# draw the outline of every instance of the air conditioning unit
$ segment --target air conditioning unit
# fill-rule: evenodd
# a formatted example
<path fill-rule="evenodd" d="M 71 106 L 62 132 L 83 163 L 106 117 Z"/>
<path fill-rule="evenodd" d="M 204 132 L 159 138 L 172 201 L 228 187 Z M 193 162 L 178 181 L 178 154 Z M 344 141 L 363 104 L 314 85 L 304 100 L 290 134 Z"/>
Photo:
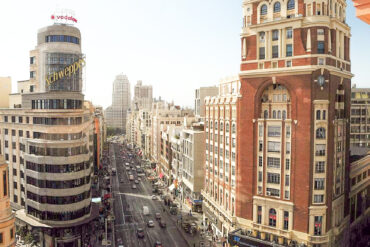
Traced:
<path fill-rule="evenodd" d="M 271 192 L 270 191 L 266 191 L 266 195 L 270 196 L 271 194 Z"/>

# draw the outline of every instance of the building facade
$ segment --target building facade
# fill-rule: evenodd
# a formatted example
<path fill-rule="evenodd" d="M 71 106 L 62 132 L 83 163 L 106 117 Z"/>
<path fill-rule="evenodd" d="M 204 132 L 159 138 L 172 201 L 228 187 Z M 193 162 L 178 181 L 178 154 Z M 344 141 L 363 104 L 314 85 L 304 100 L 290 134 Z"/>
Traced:
<path fill-rule="evenodd" d="M 350 55 L 349 53 L 350 29 L 345 20 L 346 3 L 342 1 L 323 2 L 294 0 L 282 1 L 256 1 L 244 0 L 243 5 L 243 27 L 241 35 L 242 50 L 240 79 L 241 83 L 240 97 L 238 101 L 237 124 L 238 139 L 237 143 L 236 192 L 236 224 L 239 229 L 229 233 L 229 240 L 234 244 L 241 242 L 268 246 L 273 242 L 279 245 L 322 246 L 347 246 L 349 239 L 348 229 L 349 223 L 348 197 L 349 189 L 348 180 L 349 172 L 349 128 L 351 89 Z"/>
<path fill-rule="evenodd" d="M 351 148 L 356 148 L 361 147 L 368 151 L 370 150 L 370 88 L 352 88 L 351 105 L 351 119 L 350 140 Z"/>
<path fill-rule="evenodd" d="M 107 127 L 118 129 L 123 133 L 125 133 L 126 129 L 127 112 L 131 106 L 131 98 L 130 83 L 126 75 L 120 74 L 122 75 L 117 75 L 113 83 L 112 100 L 112 104 L 106 111 L 106 119 Z"/>
<path fill-rule="evenodd" d="M 220 237 L 226 237 L 229 232 L 234 229 L 236 221 L 235 213 L 237 196 L 236 186 L 237 152 L 237 139 L 238 135 L 237 128 L 237 114 L 239 105 L 237 103 L 239 98 L 240 82 L 238 77 L 225 79 L 219 84 L 219 96 L 205 97 L 205 165 L 204 169 L 205 175 L 204 188 L 202 192 L 203 200 L 204 221 L 205 225 L 212 229 L 214 233 Z"/>
<path fill-rule="evenodd" d="M 356 16 L 360 19 L 366 23 L 370 25 L 370 4 L 368 0 L 352 0 L 353 3 L 355 8 L 356 8 Z"/>
<path fill-rule="evenodd" d="M 8 184 L 9 184 L 8 166 L 3 156 L 0 154 L 0 175 L 1 173 L 0 180 L 0 246 L 15 246 L 16 242 L 15 235 L 15 216 L 11 209 L 10 205 L 9 188 Z"/>
<path fill-rule="evenodd" d="M 200 87 L 200 88 L 195 90 L 195 98 L 194 113 L 197 118 L 201 118 L 201 119 L 205 117 L 205 106 L 204 101 L 205 97 L 210 96 L 217 96 L 218 94 L 218 88 L 217 86 L 214 86 L 210 87 Z"/>
<path fill-rule="evenodd" d="M 153 95 L 152 86 L 150 85 L 142 85 L 142 81 L 137 81 L 137 83 L 134 88 L 134 94 L 133 103 L 133 107 L 138 107 L 138 109 L 145 109 L 150 110 L 152 106 L 153 99 Z"/>
<path fill-rule="evenodd" d="M 12 207 L 16 212 L 17 221 L 20 226 L 31 232 L 35 239 L 42 246 L 82 246 L 89 222 L 96 216 L 97 210 L 91 202 L 91 178 L 93 166 L 93 111 L 88 104 L 84 104 L 84 97 L 82 93 L 83 79 L 83 67 L 85 63 L 85 57 L 81 50 L 81 35 L 78 28 L 68 25 L 60 25 L 56 24 L 38 30 L 37 47 L 30 54 L 30 79 L 19 83 L 18 93 L 11 96 L 18 107 L 10 109 L 0 109 L 0 146 L 1 152 L 9 166 L 9 193 Z"/>
<path fill-rule="evenodd" d="M 0 77 L 0 108 L 9 108 L 9 96 L 11 93 L 12 88 L 11 79 L 10 77 Z"/>
<path fill-rule="evenodd" d="M 366 246 L 370 239 L 370 235 L 366 233 L 368 228 L 369 230 L 370 220 L 370 153 L 362 156 L 355 157 L 351 156 L 350 174 L 349 178 L 350 180 L 350 193 L 349 197 L 350 201 L 350 246 Z"/>

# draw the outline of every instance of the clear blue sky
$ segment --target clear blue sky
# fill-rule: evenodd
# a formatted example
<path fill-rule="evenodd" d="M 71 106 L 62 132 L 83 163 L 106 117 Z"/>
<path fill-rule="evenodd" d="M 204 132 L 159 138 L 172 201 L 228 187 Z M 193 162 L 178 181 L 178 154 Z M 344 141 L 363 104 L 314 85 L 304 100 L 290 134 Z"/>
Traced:
<path fill-rule="evenodd" d="M 240 59 L 240 34 L 242 19 L 241 0 L 109 0 L 51 1 L 34 0 L 30 1 L 10 0 L 0 0 L 0 76 L 12 76 L 14 92 L 17 80 L 29 79 L 29 51 L 35 47 L 37 40 L 37 29 L 52 24 L 50 17 L 56 8 L 68 8 L 75 11 L 78 22 L 77 26 L 82 32 L 82 48 L 87 57 L 85 98 L 105 107 L 111 104 L 111 89 L 115 75 L 122 73 L 127 75 L 133 87 L 137 80 L 143 80 L 143 84 L 153 84 L 154 96 L 161 96 L 168 100 L 174 100 L 177 104 L 189 106 L 193 105 L 195 87 L 217 85 L 220 78 L 238 74 Z M 347 21 L 352 28 L 351 51 L 353 82 L 360 87 L 370 87 L 370 47 L 370 26 L 357 19 L 352 2 L 348 0 Z"/>

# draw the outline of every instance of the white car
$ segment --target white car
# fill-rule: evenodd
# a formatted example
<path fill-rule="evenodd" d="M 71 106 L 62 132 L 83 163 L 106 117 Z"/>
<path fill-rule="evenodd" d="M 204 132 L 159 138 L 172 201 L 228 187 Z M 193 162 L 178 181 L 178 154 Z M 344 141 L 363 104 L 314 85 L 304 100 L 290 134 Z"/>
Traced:
<path fill-rule="evenodd" d="M 136 189 L 137 187 L 134 183 L 132 186 L 132 189 Z"/>
<path fill-rule="evenodd" d="M 152 200 L 158 200 L 158 197 L 156 195 L 152 195 Z"/>

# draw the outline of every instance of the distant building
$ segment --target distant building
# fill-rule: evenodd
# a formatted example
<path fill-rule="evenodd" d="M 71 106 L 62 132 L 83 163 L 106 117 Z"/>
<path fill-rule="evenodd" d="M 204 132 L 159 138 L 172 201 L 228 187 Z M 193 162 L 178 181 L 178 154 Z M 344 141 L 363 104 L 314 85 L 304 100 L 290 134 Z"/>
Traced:
<path fill-rule="evenodd" d="M 195 102 L 194 113 L 197 118 L 204 118 L 205 114 L 205 105 L 204 100 L 206 96 L 210 96 L 210 97 L 218 95 L 219 89 L 217 86 L 213 86 L 211 87 L 200 87 L 200 88 L 195 90 Z"/>
<path fill-rule="evenodd" d="M 351 117 L 350 115 L 351 120 L 350 129 L 350 142 L 351 148 L 360 147 L 364 148 L 365 153 L 370 150 L 370 88 L 352 88 L 351 91 L 352 92 L 351 97 Z"/>
<path fill-rule="evenodd" d="M 11 93 L 12 86 L 11 83 L 11 78 L 9 77 L 0 77 L 0 108 L 9 108 L 9 96 Z"/>
<path fill-rule="evenodd" d="M 112 100 L 112 105 L 106 109 L 106 119 L 107 127 L 118 129 L 124 134 L 126 130 L 126 126 L 127 112 L 131 106 L 131 98 L 130 83 L 126 75 L 120 74 L 122 75 L 117 75 L 113 83 Z"/>
<path fill-rule="evenodd" d="M 153 94 L 152 87 L 151 85 L 145 86 L 147 85 L 142 85 L 142 81 L 137 81 L 137 83 L 134 88 L 133 108 L 136 107 L 138 107 L 138 109 L 146 109 L 150 110 L 152 106 L 153 98 Z"/>
<path fill-rule="evenodd" d="M 15 219 L 14 214 L 11 209 L 10 204 L 9 190 L 8 186 L 9 182 L 8 170 L 8 166 L 2 155 L 0 155 L 0 237 L 1 243 L 0 241 L 1 246 L 15 246 L 16 242 L 15 233 Z"/>
<path fill-rule="evenodd" d="M 366 246 L 370 240 L 370 236 L 368 230 L 370 226 L 370 152 L 366 154 L 359 156 L 351 156 L 350 173 L 349 177 L 350 185 L 350 192 L 349 196 L 350 202 L 350 243 L 349 247 Z"/>

